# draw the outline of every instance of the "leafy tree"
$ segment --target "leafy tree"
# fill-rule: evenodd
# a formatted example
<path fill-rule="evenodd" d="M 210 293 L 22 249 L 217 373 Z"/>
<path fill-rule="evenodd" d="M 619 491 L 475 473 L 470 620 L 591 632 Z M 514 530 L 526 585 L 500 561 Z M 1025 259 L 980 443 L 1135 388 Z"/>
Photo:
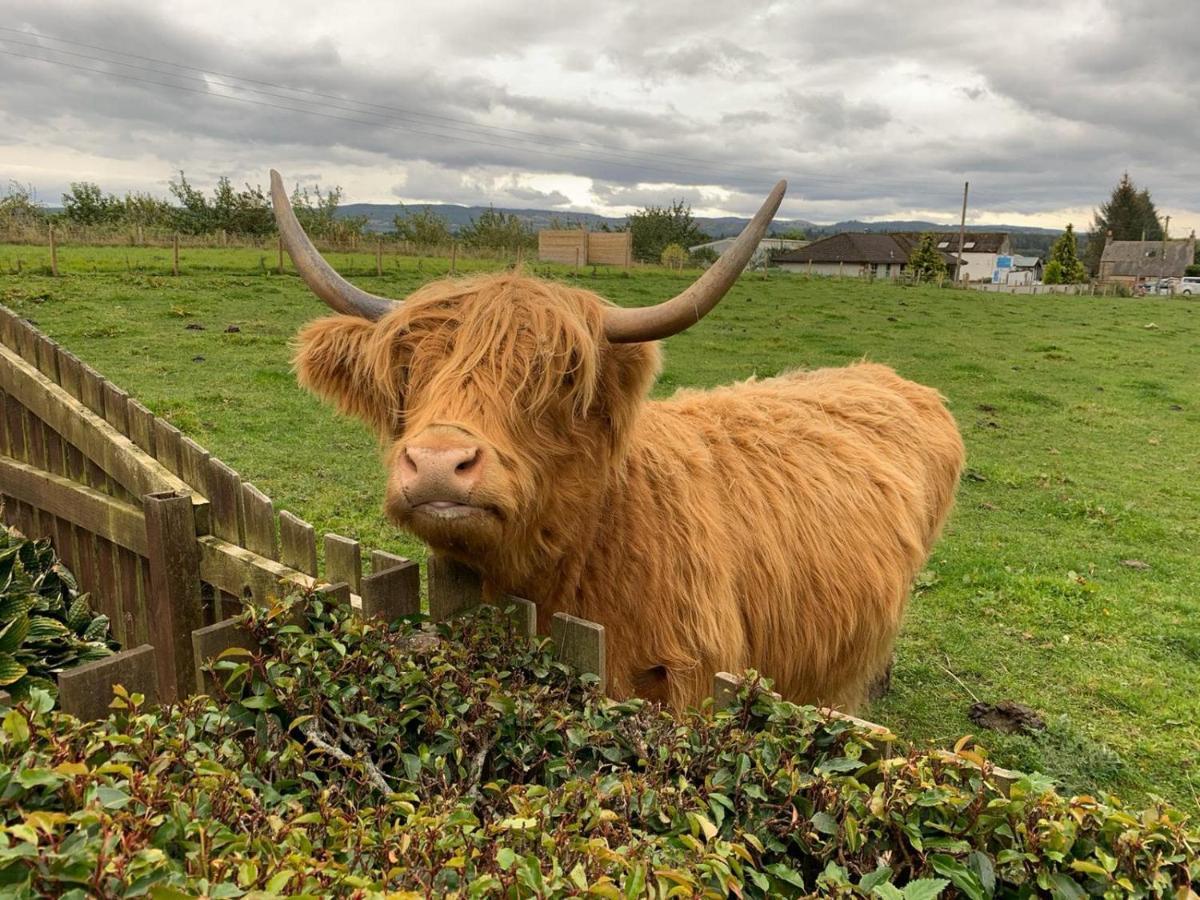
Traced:
<path fill-rule="evenodd" d="M 177 230 L 190 234 L 204 234 L 216 230 L 215 217 L 204 194 L 192 186 L 187 180 L 183 171 L 180 171 L 178 181 L 172 179 L 169 183 L 169 191 L 179 201 L 181 208 L 177 209 L 174 223 Z"/>
<path fill-rule="evenodd" d="M 1163 229 L 1153 202 L 1147 189 L 1138 190 L 1126 172 L 1107 201 L 1095 213 L 1092 227 L 1089 233 L 1084 259 L 1090 271 L 1097 271 L 1104 246 L 1111 231 L 1111 240 L 1140 240 L 1157 241 L 1164 237 Z"/>
<path fill-rule="evenodd" d="M 369 219 L 365 216 L 337 216 L 342 197 L 342 189 L 337 185 L 323 192 L 318 184 L 311 193 L 308 188 L 297 185 L 291 196 L 291 204 L 298 220 L 309 236 L 337 240 L 345 240 L 353 236 L 362 236 Z"/>
<path fill-rule="evenodd" d="M 228 177 L 221 176 L 215 189 L 212 206 L 215 216 L 215 225 L 219 229 L 238 234 L 263 235 L 272 233 L 275 229 L 273 210 L 261 187 L 252 188 L 247 184 L 243 191 L 235 191 Z"/>
<path fill-rule="evenodd" d="M 666 207 L 648 206 L 629 216 L 627 228 L 632 234 L 633 255 L 636 259 L 646 262 L 655 262 L 660 260 L 664 249 L 671 244 L 677 244 L 685 248 L 708 241 L 708 237 L 695 225 L 690 206 L 681 199 Z"/>
<path fill-rule="evenodd" d="M 270 234 L 276 229 L 271 204 L 260 187 L 251 188 L 248 184 L 242 192 L 234 190 L 229 179 L 221 176 L 210 200 L 200 191 L 192 186 L 181 170 L 178 181 L 171 179 L 169 189 L 181 206 L 175 213 L 175 228 L 188 234 L 206 234 L 221 230 L 233 233 L 256 235 Z"/>
<path fill-rule="evenodd" d="M 72 182 L 70 192 L 62 195 L 65 218 L 74 224 L 83 225 L 94 225 L 117 224 L 123 220 L 125 211 L 123 202 L 111 193 L 106 196 L 97 184 L 89 182 Z"/>
<path fill-rule="evenodd" d="M 515 250 L 523 247 L 529 249 L 536 247 L 536 234 L 515 214 L 509 214 L 490 206 L 480 216 L 478 220 L 472 218 L 470 224 L 459 229 L 458 235 L 469 247 L 503 250 Z"/>
<path fill-rule="evenodd" d="M 1086 266 L 1078 257 L 1076 239 L 1072 225 L 1068 224 L 1064 232 L 1051 248 L 1051 260 L 1046 264 L 1043 273 L 1043 282 L 1047 284 L 1064 284 L 1083 283 L 1088 280 L 1088 272 Z"/>
<path fill-rule="evenodd" d="M 946 276 L 947 272 L 946 264 L 936 245 L 937 241 L 936 237 L 930 233 L 923 233 L 911 253 L 908 262 L 910 270 L 919 278 L 923 280 L 932 280 Z"/>
<path fill-rule="evenodd" d="M 167 201 L 146 193 L 127 192 L 122 202 L 123 208 L 122 223 L 147 227 L 171 227 L 175 218 L 175 208 Z"/>
<path fill-rule="evenodd" d="M 402 213 L 394 217 L 395 230 L 400 239 L 425 248 L 443 246 L 451 242 L 452 237 L 446 220 L 434 212 L 429 206 L 425 206 L 419 213 L 404 207 Z"/>
<path fill-rule="evenodd" d="M 803 229 L 792 227 L 785 229 L 771 232 L 771 237 L 787 240 L 807 240 L 807 234 Z"/>
<path fill-rule="evenodd" d="M 46 212 L 38 201 L 32 185 L 23 185 L 15 181 L 10 181 L 8 186 L 0 197 L 0 228 L 39 226 L 45 223 Z"/>

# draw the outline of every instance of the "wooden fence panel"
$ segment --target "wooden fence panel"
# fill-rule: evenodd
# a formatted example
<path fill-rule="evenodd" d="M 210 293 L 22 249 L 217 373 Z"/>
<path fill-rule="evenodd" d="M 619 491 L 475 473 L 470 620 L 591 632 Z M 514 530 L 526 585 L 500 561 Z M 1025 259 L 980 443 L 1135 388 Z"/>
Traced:
<path fill-rule="evenodd" d="M 143 693 L 148 706 L 159 702 L 156 651 L 152 646 L 143 645 L 133 649 L 65 671 L 58 676 L 59 704 L 64 711 L 84 720 L 105 718 L 109 713 L 113 684 L 122 684 L 129 693 Z"/>
<path fill-rule="evenodd" d="M 551 262 L 574 266 L 588 263 L 588 232 L 582 229 L 551 230 L 546 229 L 538 231 L 538 261 Z"/>
<path fill-rule="evenodd" d="M 601 264 L 608 265 L 629 266 L 632 260 L 632 232 L 588 232 L 587 264 Z"/>

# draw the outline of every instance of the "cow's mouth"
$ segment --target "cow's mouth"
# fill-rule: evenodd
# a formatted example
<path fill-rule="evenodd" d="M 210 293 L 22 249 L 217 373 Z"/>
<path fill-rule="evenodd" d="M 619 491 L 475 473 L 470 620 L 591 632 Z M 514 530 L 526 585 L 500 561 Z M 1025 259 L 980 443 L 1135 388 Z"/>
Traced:
<path fill-rule="evenodd" d="M 486 507 L 479 506 L 446 500 L 434 500 L 418 504 L 412 507 L 412 515 L 417 516 L 425 516 L 438 521 L 446 521 L 459 520 L 479 516 L 494 515 L 494 511 Z"/>

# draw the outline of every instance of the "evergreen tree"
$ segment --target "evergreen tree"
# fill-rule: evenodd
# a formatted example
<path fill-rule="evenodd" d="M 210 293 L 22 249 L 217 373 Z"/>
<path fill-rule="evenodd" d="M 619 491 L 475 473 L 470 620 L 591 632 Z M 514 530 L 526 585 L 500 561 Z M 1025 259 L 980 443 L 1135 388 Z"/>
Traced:
<path fill-rule="evenodd" d="M 1113 191 L 1109 200 L 1096 211 L 1089 235 L 1084 259 L 1090 271 L 1097 272 L 1103 248 L 1111 233 L 1111 239 L 1120 241 L 1137 240 L 1157 241 L 1163 238 L 1163 229 L 1148 189 L 1138 190 L 1126 172 Z"/>
<path fill-rule="evenodd" d="M 1085 283 L 1088 279 L 1087 268 L 1077 255 L 1077 244 L 1072 224 L 1068 224 L 1064 232 L 1055 243 L 1051 250 L 1051 258 L 1044 268 L 1043 279 L 1044 284 L 1064 284 Z"/>
<path fill-rule="evenodd" d="M 947 268 L 944 260 L 936 246 L 936 237 L 930 233 L 923 233 L 910 255 L 908 262 L 910 270 L 919 278 L 923 280 L 933 280 L 947 275 Z"/>

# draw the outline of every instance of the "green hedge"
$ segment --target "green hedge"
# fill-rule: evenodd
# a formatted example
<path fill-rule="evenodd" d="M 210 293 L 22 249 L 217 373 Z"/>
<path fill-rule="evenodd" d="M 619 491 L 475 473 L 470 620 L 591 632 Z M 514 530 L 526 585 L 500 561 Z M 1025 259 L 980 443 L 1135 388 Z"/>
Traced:
<path fill-rule="evenodd" d="M 979 767 L 911 751 L 884 765 L 863 762 L 873 749 L 867 732 L 748 687 L 735 707 L 677 717 L 640 701 L 613 703 L 555 661 L 546 645 L 527 642 L 493 609 L 436 628 L 407 621 L 390 630 L 363 622 L 315 597 L 293 597 L 268 610 L 245 613 L 264 651 L 235 651 L 218 665 L 226 696 L 192 699 L 173 709 L 146 711 L 136 697 L 119 698 L 109 721 L 84 725 L 55 712 L 42 692 L 5 715 L 0 732 L 0 893 L 12 896 L 262 896 L 266 894 L 440 896 L 716 896 L 819 895 L 924 898 L 956 892 L 966 897 L 1180 895 L 1198 885 L 1200 841 L 1180 812 L 1162 806 L 1136 814 L 1089 797 L 1063 799 L 1041 777 L 1024 777 L 1005 795 Z"/>
<path fill-rule="evenodd" d="M 16 698 L 25 698 L 31 688 L 38 687 L 56 696 L 55 676 L 64 670 L 111 655 L 119 646 L 110 639 L 109 618 L 92 612 L 86 594 L 81 595 L 72 574 L 58 562 L 48 541 L 31 541 L 0 525 L 0 687 Z"/>

